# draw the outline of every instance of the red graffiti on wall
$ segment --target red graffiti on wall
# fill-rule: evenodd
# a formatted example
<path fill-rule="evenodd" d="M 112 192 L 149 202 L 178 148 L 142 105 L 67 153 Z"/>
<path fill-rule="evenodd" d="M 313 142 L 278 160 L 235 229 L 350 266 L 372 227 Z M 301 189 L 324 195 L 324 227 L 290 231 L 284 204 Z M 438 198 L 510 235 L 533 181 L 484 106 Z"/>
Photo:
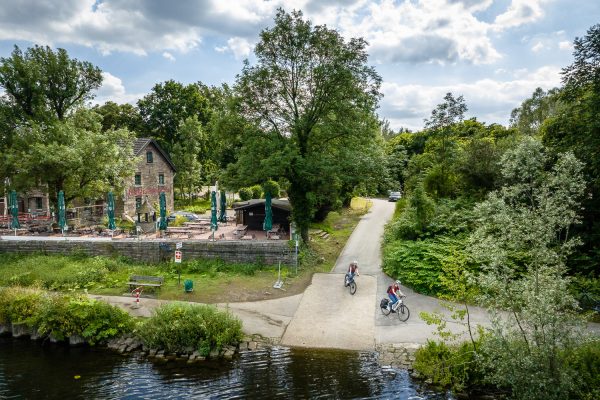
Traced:
<path fill-rule="evenodd" d="M 171 193 L 172 191 L 171 186 L 163 186 L 159 187 L 145 187 L 147 188 L 139 187 L 130 187 L 127 192 L 128 196 L 134 196 L 155 195 L 159 195 L 160 192 Z"/>

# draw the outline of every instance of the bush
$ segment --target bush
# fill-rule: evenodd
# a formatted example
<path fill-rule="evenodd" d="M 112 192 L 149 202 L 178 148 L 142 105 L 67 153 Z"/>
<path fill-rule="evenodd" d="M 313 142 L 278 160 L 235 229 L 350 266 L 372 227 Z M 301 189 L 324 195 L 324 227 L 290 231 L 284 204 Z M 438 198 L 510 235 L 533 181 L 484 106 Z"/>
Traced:
<path fill-rule="evenodd" d="M 189 220 L 185 217 L 177 214 L 174 221 L 170 223 L 170 226 L 175 227 L 179 227 L 184 226 L 185 222 L 186 222 Z"/>
<path fill-rule="evenodd" d="M 249 188 L 242 188 L 240 189 L 239 190 L 239 195 L 241 200 L 243 201 L 247 201 L 251 199 L 252 199 L 253 194 L 251 189 Z"/>
<path fill-rule="evenodd" d="M 255 199 L 259 199 L 262 197 L 263 191 L 262 187 L 259 185 L 254 185 L 249 188 L 252 192 L 252 198 Z"/>
<path fill-rule="evenodd" d="M 43 300 L 43 292 L 39 290 L 19 287 L 13 287 L 0 289 L 0 323 L 4 324 L 15 323 L 25 323 L 30 325 L 31 319 L 38 311 Z"/>
<path fill-rule="evenodd" d="M 171 352 L 183 351 L 188 347 L 192 347 L 206 356 L 212 349 L 219 349 L 228 344 L 237 344 L 242 338 L 242 325 L 239 319 L 226 312 L 218 311 L 215 307 L 204 305 L 195 305 L 184 303 L 170 303 L 159 307 L 154 311 L 154 315 L 140 327 L 139 334 L 145 345 L 151 348 L 161 348 Z"/>
<path fill-rule="evenodd" d="M 458 256 L 464 255 L 465 250 L 466 236 L 453 237 L 449 236 L 439 236 L 434 239 L 429 239 L 413 241 L 395 241 L 384 246 L 383 269 L 388 275 L 401 280 L 406 285 L 421 293 L 434 295 L 445 293 L 441 278 L 444 272 L 446 264 L 455 263 Z"/>
<path fill-rule="evenodd" d="M 272 180 L 268 180 L 262 184 L 262 189 L 266 197 L 266 193 L 270 191 L 272 198 L 278 198 L 280 195 L 280 187 L 278 183 Z"/>
<path fill-rule="evenodd" d="M 585 400 L 600 399 L 600 341 L 597 337 L 596 339 L 588 342 L 578 347 L 572 352 L 567 359 L 567 366 L 572 372 L 575 378 L 575 384 L 572 389 L 573 390 L 572 397 Z"/>
<path fill-rule="evenodd" d="M 85 296 L 56 295 L 48 297 L 37 314 L 31 319 L 41 335 L 50 335 L 59 340 L 63 340 L 73 335 L 79 335 L 92 345 L 97 343 L 123 334 L 132 331 L 134 324 L 131 316 L 118 308 L 89 298 Z"/>

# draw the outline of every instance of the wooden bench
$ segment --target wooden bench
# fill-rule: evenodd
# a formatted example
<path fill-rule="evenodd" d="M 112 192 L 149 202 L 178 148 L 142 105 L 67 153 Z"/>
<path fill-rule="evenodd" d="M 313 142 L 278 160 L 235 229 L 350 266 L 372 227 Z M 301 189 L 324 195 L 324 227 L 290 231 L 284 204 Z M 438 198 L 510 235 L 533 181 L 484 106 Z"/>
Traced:
<path fill-rule="evenodd" d="M 127 283 L 132 291 L 134 288 L 141 286 L 147 287 L 160 288 L 164 282 L 164 278 L 162 277 L 151 276 L 135 275 L 130 276 L 130 281 Z"/>

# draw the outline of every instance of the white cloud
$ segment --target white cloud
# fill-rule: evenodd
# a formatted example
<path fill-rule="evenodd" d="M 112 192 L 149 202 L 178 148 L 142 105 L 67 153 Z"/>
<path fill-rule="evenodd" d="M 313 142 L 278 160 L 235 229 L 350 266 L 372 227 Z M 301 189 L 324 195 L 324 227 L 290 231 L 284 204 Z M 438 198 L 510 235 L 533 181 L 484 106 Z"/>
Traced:
<path fill-rule="evenodd" d="M 536 21 L 544 16 L 543 4 L 548 2 L 550 0 L 512 0 L 512 1 L 507 10 L 503 13 L 497 16 L 494 21 L 496 28 L 500 30 L 508 28 L 522 25 Z"/>
<path fill-rule="evenodd" d="M 538 41 L 532 46 L 531 50 L 535 53 L 537 53 L 544 49 L 545 47 L 543 43 Z"/>
<path fill-rule="evenodd" d="M 569 51 L 573 50 L 573 46 L 572 42 L 568 41 L 560 41 L 558 44 L 559 49 L 562 50 L 569 50 Z"/>
<path fill-rule="evenodd" d="M 165 51 L 165 52 L 162 53 L 162 56 L 167 59 L 171 61 L 175 61 L 177 59 L 170 53 Z"/>
<path fill-rule="evenodd" d="M 138 99 L 142 98 L 145 94 L 131 94 L 127 93 L 121 79 L 108 72 L 102 72 L 103 78 L 102 86 L 97 90 L 93 103 L 98 104 L 102 104 L 109 100 L 119 104 L 125 103 L 129 103 L 133 104 L 137 102 Z"/>
<path fill-rule="evenodd" d="M 233 53 L 234 57 L 239 60 L 248 57 L 253 49 L 253 44 L 248 41 L 247 39 L 239 37 L 235 37 L 228 39 L 226 46 L 219 47 L 215 47 L 215 50 L 220 53 L 229 52 Z"/>
<path fill-rule="evenodd" d="M 448 85 L 430 86 L 418 84 L 401 85 L 393 82 L 383 82 L 382 89 L 384 96 L 382 103 L 382 115 L 386 115 L 394 129 L 404 127 L 416 130 L 422 129 L 424 119 L 429 118 L 436 105 L 442 102 L 445 94 L 451 91 L 455 96 L 463 95 L 469 108 L 468 117 L 476 116 L 480 121 L 488 123 L 499 123 L 506 124 L 509 118 L 510 110 L 516 107 L 538 87 L 548 89 L 558 86 L 560 82 L 560 67 L 542 67 L 532 72 L 517 71 L 513 80 L 501 81 L 487 78 L 475 81 Z"/>

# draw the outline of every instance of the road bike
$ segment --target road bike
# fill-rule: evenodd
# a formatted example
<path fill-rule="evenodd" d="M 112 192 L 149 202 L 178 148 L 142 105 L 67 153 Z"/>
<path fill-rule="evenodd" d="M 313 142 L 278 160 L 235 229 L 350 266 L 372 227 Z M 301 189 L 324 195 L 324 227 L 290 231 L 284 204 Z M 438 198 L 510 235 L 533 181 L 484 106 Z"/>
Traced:
<path fill-rule="evenodd" d="M 345 287 L 348 287 L 349 289 L 350 294 L 353 295 L 355 294 L 357 287 L 356 283 L 353 275 L 351 278 L 349 274 L 346 274 L 344 279 L 344 283 Z"/>
<path fill-rule="evenodd" d="M 380 308 L 382 313 L 387 316 L 393 313 L 397 314 L 400 321 L 404 322 L 408 320 L 410 316 L 409 308 L 405 305 L 403 299 L 407 296 L 401 296 L 398 301 L 394 305 L 392 308 L 391 303 L 388 298 L 383 298 L 380 302 Z"/>

